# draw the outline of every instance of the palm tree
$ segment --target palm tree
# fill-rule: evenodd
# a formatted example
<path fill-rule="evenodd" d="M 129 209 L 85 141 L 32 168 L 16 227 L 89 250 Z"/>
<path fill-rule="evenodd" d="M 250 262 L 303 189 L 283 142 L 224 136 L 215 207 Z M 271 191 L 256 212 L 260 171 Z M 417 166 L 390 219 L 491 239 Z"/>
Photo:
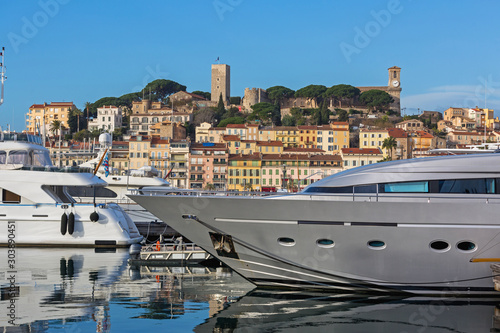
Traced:
<path fill-rule="evenodd" d="M 49 130 L 55 137 L 55 133 L 61 129 L 61 121 L 57 120 L 53 120 L 50 124 L 49 126 Z"/>
<path fill-rule="evenodd" d="M 390 136 L 386 138 L 385 138 L 382 145 L 382 148 L 387 150 L 391 160 L 392 160 L 392 150 L 397 147 L 397 142 L 395 138 Z"/>
<path fill-rule="evenodd" d="M 87 124 L 87 129 L 88 129 L 89 113 L 89 109 L 92 105 L 93 104 L 89 102 L 85 102 L 85 108 L 87 112 L 87 118 L 86 116 Z"/>
<path fill-rule="evenodd" d="M 77 117 L 77 132 L 79 132 L 79 127 L 80 123 L 79 119 L 80 115 L 84 114 L 78 109 L 74 109 L 74 115 L 78 116 Z"/>
<path fill-rule="evenodd" d="M 57 120 L 53 120 L 50 124 L 49 131 L 51 131 L 54 137 L 57 130 L 59 133 L 59 146 L 58 163 L 60 167 L 61 165 L 60 166 L 61 159 L 60 161 L 61 153 L 61 132 L 63 128 L 61 121 Z"/>
<path fill-rule="evenodd" d="M 205 186 L 205 190 L 211 191 L 215 190 L 215 188 L 214 184 L 211 183 L 207 183 Z"/>

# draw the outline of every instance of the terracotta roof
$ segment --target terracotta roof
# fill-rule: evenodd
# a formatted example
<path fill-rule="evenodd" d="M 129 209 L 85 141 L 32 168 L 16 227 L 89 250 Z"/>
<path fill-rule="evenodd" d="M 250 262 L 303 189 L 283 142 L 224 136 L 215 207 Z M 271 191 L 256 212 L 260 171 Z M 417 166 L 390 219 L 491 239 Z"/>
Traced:
<path fill-rule="evenodd" d="M 261 160 L 261 157 L 259 153 L 252 153 L 254 154 L 242 155 L 230 155 L 228 159 L 228 160 L 232 161 L 231 160 L 239 161 L 238 160 L 242 161 L 249 160 Z"/>
<path fill-rule="evenodd" d="M 423 131 L 417 131 L 415 132 L 421 136 L 419 137 L 426 138 L 433 138 L 435 137 L 431 134 L 427 132 Z"/>
<path fill-rule="evenodd" d="M 257 141 L 257 145 L 264 146 L 283 146 L 283 142 L 279 141 Z"/>
<path fill-rule="evenodd" d="M 328 125 L 321 125 L 316 127 L 318 128 L 316 129 L 321 130 L 332 130 L 332 127 Z"/>
<path fill-rule="evenodd" d="M 279 131 L 297 131 L 297 127 L 289 126 L 277 126 L 279 127 L 275 127 L 274 130 Z"/>
<path fill-rule="evenodd" d="M 460 135 L 484 135 L 483 133 L 473 132 L 456 131 L 451 131 L 450 134 L 453 133 L 451 134 Z"/>
<path fill-rule="evenodd" d="M 225 127 L 230 128 L 246 128 L 245 124 L 229 124 Z"/>
<path fill-rule="evenodd" d="M 262 160 L 282 160 L 293 161 L 300 160 L 305 161 L 309 160 L 309 156 L 302 154 L 263 154 L 262 156 Z"/>
<path fill-rule="evenodd" d="M 408 133 L 405 131 L 399 128 L 390 128 L 389 130 L 388 128 L 389 134 L 389 136 L 396 138 L 406 138 L 408 137 Z"/>
<path fill-rule="evenodd" d="M 297 126 L 298 129 L 315 130 L 317 130 L 317 128 L 319 126 L 300 125 L 302 126 Z"/>
<path fill-rule="evenodd" d="M 341 156 L 337 154 L 332 154 L 334 155 L 327 154 L 329 155 L 314 155 L 309 157 L 309 158 L 311 161 L 324 160 L 329 161 L 327 160 L 334 161 L 342 161 L 342 157 Z"/>
<path fill-rule="evenodd" d="M 51 102 L 51 103 L 46 106 L 72 106 L 74 105 L 73 102 Z"/>
<path fill-rule="evenodd" d="M 379 149 L 365 148 L 341 148 L 342 154 L 352 154 L 371 155 L 375 155 L 382 154 L 382 153 Z"/>
<path fill-rule="evenodd" d="M 42 104 L 33 104 L 33 105 L 29 107 L 29 109 L 36 108 L 43 108 L 46 106 Z"/>
<path fill-rule="evenodd" d="M 226 141 L 240 141 L 240 137 L 237 135 L 223 135 L 223 140 Z"/>
<path fill-rule="evenodd" d="M 151 144 L 168 144 L 169 142 L 169 140 L 158 138 L 160 137 L 154 136 L 153 135 L 151 142 Z"/>
<path fill-rule="evenodd" d="M 325 151 L 321 149 L 317 148 L 304 148 L 291 147 L 287 148 L 284 148 L 284 149 L 283 153 L 302 152 L 309 152 L 320 153 L 324 153 Z"/>
<path fill-rule="evenodd" d="M 250 127 L 259 127 L 259 124 L 248 124 L 245 126 Z"/>
<path fill-rule="evenodd" d="M 349 125 L 349 123 L 347 122 L 333 122 L 330 124 L 335 125 Z"/>
<path fill-rule="evenodd" d="M 195 94 L 187 92 L 185 92 L 195 98 L 197 98 L 203 100 L 207 100 L 205 97 Z"/>
<path fill-rule="evenodd" d="M 388 129 L 366 129 L 362 128 L 361 130 L 360 128 L 360 132 L 381 132 L 388 131 Z"/>

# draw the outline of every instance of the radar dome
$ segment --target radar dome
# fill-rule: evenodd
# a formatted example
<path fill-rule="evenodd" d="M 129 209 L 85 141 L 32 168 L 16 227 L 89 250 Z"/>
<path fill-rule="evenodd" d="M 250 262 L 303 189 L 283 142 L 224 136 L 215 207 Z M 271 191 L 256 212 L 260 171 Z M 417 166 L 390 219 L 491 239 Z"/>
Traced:
<path fill-rule="evenodd" d="M 111 146 L 112 144 L 112 138 L 110 134 L 108 133 L 101 133 L 99 137 L 99 142 L 101 146 Z"/>

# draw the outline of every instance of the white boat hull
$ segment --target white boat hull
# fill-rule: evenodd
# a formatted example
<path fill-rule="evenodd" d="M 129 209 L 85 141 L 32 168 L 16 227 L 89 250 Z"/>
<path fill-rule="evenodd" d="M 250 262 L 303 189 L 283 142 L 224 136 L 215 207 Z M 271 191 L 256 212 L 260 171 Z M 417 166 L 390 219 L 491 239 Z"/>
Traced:
<path fill-rule="evenodd" d="M 8 247 L 10 239 L 17 246 L 60 246 L 107 247 L 126 246 L 140 242 L 142 238 L 131 220 L 117 204 L 98 205 L 95 209 L 93 205 L 78 204 L 73 207 L 59 204 L 41 204 L 33 205 L 5 204 L 1 206 L 0 222 L 0 245 Z M 74 231 L 71 235 L 67 230 L 63 236 L 61 230 L 61 218 L 63 214 L 69 215 L 72 211 L 75 217 Z M 100 218 L 95 222 L 91 221 L 90 216 L 95 210 Z"/>

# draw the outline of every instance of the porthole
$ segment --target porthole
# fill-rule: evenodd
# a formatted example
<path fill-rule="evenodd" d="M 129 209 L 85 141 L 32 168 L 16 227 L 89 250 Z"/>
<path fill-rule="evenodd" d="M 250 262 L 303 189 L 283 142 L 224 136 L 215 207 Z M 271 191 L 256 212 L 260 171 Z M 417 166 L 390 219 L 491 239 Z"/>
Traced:
<path fill-rule="evenodd" d="M 449 250 L 450 246 L 446 241 L 441 240 L 437 240 L 430 243 L 430 247 L 434 250 L 440 252 L 445 252 Z"/>
<path fill-rule="evenodd" d="M 476 249 L 476 244 L 470 241 L 462 241 L 457 244 L 457 248 L 461 251 L 466 252 L 474 252 Z"/>
<path fill-rule="evenodd" d="M 381 250 L 385 248 L 386 247 L 386 243 L 380 240 L 372 240 L 367 243 L 370 248 L 376 250 Z"/>
<path fill-rule="evenodd" d="M 287 237 L 280 237 L 279 239 L 278 237 L 278 242 L 280 245 L 287 246 L 294 246 L 295 244 L 295 240 L 291 238 Z"/>
<path fill-rule="evenodd" d="M 326 248 L 330 248 L 334 246 L 335 244 L 333 240 L 329 239 L 318 239 L 317 242 L 316 242 L 319 247 Z"/>

